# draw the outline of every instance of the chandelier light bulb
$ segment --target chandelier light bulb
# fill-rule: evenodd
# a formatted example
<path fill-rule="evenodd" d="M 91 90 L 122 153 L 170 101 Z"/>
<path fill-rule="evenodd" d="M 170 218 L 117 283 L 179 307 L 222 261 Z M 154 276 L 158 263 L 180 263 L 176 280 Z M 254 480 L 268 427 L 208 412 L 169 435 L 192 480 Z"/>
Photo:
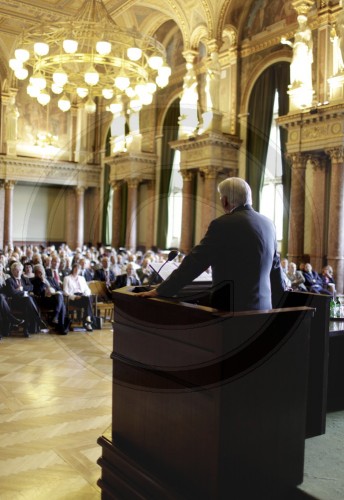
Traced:
<path fill-rule="evenodd" d="M 72 39 L 65 39 L 63 42 L 63 47 L 64 51 L 68 54 L 73 54 L 77 51 L 78 47 L 78 43 L 76 40 Z"/>
<path fill-rule="evenodd" d="M 34 45 L 34 53 L 38 56 L 42 57 L 47 55 L 49 52 L 49 46 L 47 43 L 41 42 L 36 42 Z"/>
<path fill-rule="evenodd" d="M 157 70 L 163 65 L 163 60 L 161 56 L 151 56 L 148 60 L 148 64 L 152 69 Z"/>
<path fill-rule="evenodd" d="M 164 65 L 159 68 L 158 69 L 158 75 L 162 77 L 162 78 L 169 79 L 169 78 L 171 75 L 171 68 L 169 66 L 165 65 Z"/>
<path fill-rule="evenodd" d="M 63 95 L 58 101 L 58 106 L 61 111 L 66 112 L 71 108 L 71 103 L 67 96 L 64 93 Z"/>
<path fill-rule="evenodd" d="M 62 93 L 63 91 L 63 87 L 61 87 L 55 83 L 52 83 L 51 88 L 51 89 L 53 93 L 58 95 Z"/>
<path fill-rule="evenodd" d="M 148 82 L 146 85 L 146 89 L 148 93 L 153 94 L 156 92 L 157 88 L 157 87 L 156 83 L 152 82 Z"/>
<path fill-rule="evenodd" d="M 59 69 L 53 73 L 53 79 L 54 83 L 60 87 L 62 87 L 66 84 L 68 80 L 68 76 L 66 72 L 61 68 Z"/>
<path fill-rule="evenodd" d="M 30 57 L 30 54 L 28 50 L 19 48 L 15 50 L 15 58 L 19 61 L 23 63 L 27 61 Z"/>
<path fill-rule="evenodd" d="M 96 109 L 96 104 L 90 95 L 89 97 L 85 104 L 85 111 L 89 114 L 91 114 L 95 113 Z"/>
<path fill-rule="evenodd" d="M 25 80 L 27 78 L 28 74 L 28 69 L 21 67 L 23 68 L 17 68 L 14 73 L 16 78 L 19 80 Z"/>
<path fill-rule="evenodd" d="M 111 43 L 103 40 L 102 41 L 98 41 L 96 44 L 96 50 L 98 54 L 103 55 L 108 55 L 111 51 L 111 47 L 112 49 Z"/>
<path fill-rule="evenodd" d="M 27 93 L 30 97 L 35 98 L 37 98 L 40 92 L 39 89 L 34 87 L 33 85 L 29 84 L 27 87 Z"/>
<path fill-rule="evenodd" d="M 106 88 L 102 89 L 102 94 L 105 99 L 111 99 L 113 96 L 114 92 L 112 88 Z"/>
<path fill-rule="evenodd" d="M 15 71 L 18 69 L 21 69 L 23 67 L 23 63 L 20 61 L 14 58 L 11 58 L 9 61 L 9 65 L 12 70 Z"/>
<path fill-rule="evenodd" d="M 46 86 L 46 80 L 42 74 L 43 73 L 37 72 L 31 77 L 30 78 L 30 84 L 35 87 L 39 89 L 40 91 L 44 89 Z"/>
<path fill-rule="evenodd" d="M 127 77 L 120 75 L 116 77 L 114 81 L 116 87 L 123 92 L 130 84 L 130 79 Z"/>
<path fill-rule="evenodd" d="M 153 99 L 153 95 L 150 93 L 146 93 L 141 96 L 140 95 L 140 100 L 141 100 L 143 105 L 150 105 L 152 103 Z"/>
<path fill-rule="evenodd" d="M 85 83 L 91 86 L 97 85 L 97 84 L 99 80 L 99 74 L 92 65 L 85 73 L 84 78 Z"/>
<path fill-rule="evenodd" d="M 87 96 L 89 91 L 88 90 L 87 88 L 80 87 L 79 86 L 76 90 L 77 95 L 82 99 L 86 97 Z"/>
<path fill-rule="evenodd" d="M 167 86 L 168 84 L 168 79 L 159 75 L 156 78 L 156 85 L 157 83 L 158 87 L 163 88 Z"/>
<path fill-rule="evenodd" d="M 140 99 L 132 99 L 129 104 L 131 110 L 134 110 L 132 111 L 137 112 L 141 110 L 142 108 L 142 103 Z"/>
<path fill-rule="evenodd" d="M 142 51 L 140 48 L 136 47 L 131 47 L 127 49 L 127 54 L 128 58 L 132 61 L 138 61 L 142 56 Z"/>
<path fill-rule="evenodd" d="M 130 99 L 134 97 L 136 94 L 135 90 L 131 87 L 128 87 L 125 91 L 126 94 Z"/>
<path fill-rule="evenodd" d="M 109 109 L 113 114 L 120 113 L 122 112 L 123 108 L 123 106 L 121 102 L 115 101 L 109 105 Z"/>
<path fill-rule="evenodd" d="M 51 98 L 47 91 L 43 90 L 43 91 L 39 93 L 37 97 L 37 101 L 42 105 L 45 106 L 50 102 Z"/>

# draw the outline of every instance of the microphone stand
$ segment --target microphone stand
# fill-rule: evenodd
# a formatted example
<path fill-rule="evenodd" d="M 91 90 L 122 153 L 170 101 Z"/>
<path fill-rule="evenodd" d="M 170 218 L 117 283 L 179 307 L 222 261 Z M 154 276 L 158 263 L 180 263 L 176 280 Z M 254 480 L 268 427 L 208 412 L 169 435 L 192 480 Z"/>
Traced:
<path fill-rule="evenodd" d="M 165 265 L 169 262 L 173 260 L 178 255 L 178 251 L 174 250 L 172 250 L 168 255 L 168 256 L 167 260 L 163 263 L 157 271 L 150 265 L 151 269 L 155 272 L 151 275 L 147 286 L 138 286 L 133 289 L 132 292 L 137 293 L 141 292 L 150 291 L 152 288 L 152 284 L 155 277 L 158 276 L 160 277 L 160 272 Z"/>

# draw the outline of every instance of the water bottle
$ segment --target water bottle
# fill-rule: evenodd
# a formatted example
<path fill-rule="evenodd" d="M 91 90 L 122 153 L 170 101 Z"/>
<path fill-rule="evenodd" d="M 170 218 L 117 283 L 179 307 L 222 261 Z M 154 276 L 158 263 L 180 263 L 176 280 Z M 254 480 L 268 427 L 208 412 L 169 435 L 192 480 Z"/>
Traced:
<path fill-rule="evenodd" d="M 331 296 L 330 305 L 330 317 L 332 318 L 336 317 L 336 311 L 337 307 L 336 306 L 336 302 L 334 298 L 332 297 Z"/>

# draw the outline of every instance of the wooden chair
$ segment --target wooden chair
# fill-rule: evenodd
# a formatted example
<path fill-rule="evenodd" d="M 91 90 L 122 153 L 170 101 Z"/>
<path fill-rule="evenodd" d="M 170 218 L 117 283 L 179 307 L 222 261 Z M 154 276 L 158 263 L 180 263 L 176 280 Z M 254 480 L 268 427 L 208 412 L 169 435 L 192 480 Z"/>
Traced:
<path fill-rule="evenodd" d="M 114 312 L 114 305 L 108 295 L 108 291 L 105 282 L 95 280 L 87 283 L 91 291 L 95 298 L 93 303 L 94 307 L 94 313 L 96 316 L 100 316 L 104 318 L 104 321 L 112 321 Z"/>

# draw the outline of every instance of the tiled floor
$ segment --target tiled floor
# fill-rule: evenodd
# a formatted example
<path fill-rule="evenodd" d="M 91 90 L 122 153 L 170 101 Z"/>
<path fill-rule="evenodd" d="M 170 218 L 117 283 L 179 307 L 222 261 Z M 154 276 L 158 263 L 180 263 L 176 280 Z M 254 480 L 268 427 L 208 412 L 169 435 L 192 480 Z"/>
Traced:
<path fill-rule="evenodd" d="M 101 330 L 90 333 L 71 332 L 66 336 L 51 334 L 32 335 L 29 339 L 13 337 L 3 339 L 0 345 L 0 500 L 32 499 L 53 500 L 57 499 L 94 500 L 100 498 L 100 491 L 96 483 L 100 475 L 100 469 L 97 463 L 101 450 L 96 441 L 111 423 L 111 396 L 112 364 L 110 358 L 112 347 L 112 332 L 109 325 Z"/>
<path fill-rule="evenodd" d="M 97 440 L 111 424 L 112 337 L 111 324 L 105 324 L 104 329 L 90 333 L 72 331 L 66 336 L 51 334 L 32 335 L 29 339 L 21 337 L 4 338 L 0 344 L 0 500 L 100 500 L 100 491 L 96 483 L 101 474 L 97 461 L 101 453 Z M 326 435 L 306 440 L 305 472 L 304 481 L 296 498 L 326 500 L 344 500 L 344 412 L 328 414 Z"/>

